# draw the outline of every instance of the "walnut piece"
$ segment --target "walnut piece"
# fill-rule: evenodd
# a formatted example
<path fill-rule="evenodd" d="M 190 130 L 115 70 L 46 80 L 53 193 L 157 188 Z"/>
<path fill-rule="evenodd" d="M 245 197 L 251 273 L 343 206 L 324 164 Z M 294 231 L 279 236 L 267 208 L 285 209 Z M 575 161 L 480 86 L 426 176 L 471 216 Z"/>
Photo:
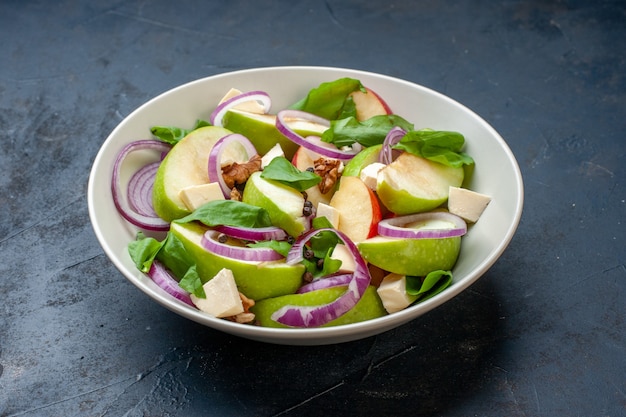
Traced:
<path fill-rule="evenodd" d="M 241 193 L 238 188 L 234 187 L 233 187 L 230 192 L 230 198 L 231 200 L 240 201 L 242 200 L 242 196 Z"/>
<path fill-rule="evenodd" d="M 325 194 L 331 190 L 334 186 L 339 177 L 339 170 L 341 162 L 335 159 L 327 159 L 322 157 L 314 160 L 314 172 L 321 177 L 322 177 L 322 181 L 318 185 L 319 190 L 323 194 Z"/>
<path fill-rule="evenodd" d="M 248 162 L 242 163 L 233 163 L 222 167 L 222 176 L 227 186 L 231 189 L 238 185 L 244 184 L 253 172 L 260 171 L 261 169 L 261 157 L 258 155 L 254 155 Z"/>
<path fill-rule="evenodd" d="M 255 318 L 255 315 L 249 311 L 250 307 L 255 306 L 255 301 L 247 297 L 239 291 L 240 300 L 241 299 L 244 310 L 243 312 L 226 318 L 228 320 L 244 324 L 253 322 Z"/>

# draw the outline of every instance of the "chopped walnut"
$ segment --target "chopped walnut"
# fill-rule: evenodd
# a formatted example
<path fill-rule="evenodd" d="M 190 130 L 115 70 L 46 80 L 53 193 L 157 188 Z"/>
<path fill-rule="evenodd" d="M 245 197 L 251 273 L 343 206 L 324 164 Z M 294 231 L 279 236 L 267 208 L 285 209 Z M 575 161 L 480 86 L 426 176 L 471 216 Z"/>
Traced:
<path fill-rule="evenodd" d="M 255 315 L 252 313 L 246 313 L 244 312 L 233 316 L 235 322 L 243 324 L 252 323 L 255 319 Z"/>
<path fill-rule="evenodd" d="M 247 297 L 239 291 L 240 300 L 241 299 L 244 310 L 243 312 L 226 318 L 228 320 L 233 321 L 244 324 L 253 322 L 255 318 L 255 315 L 249 311 L 250 307 L 255 306 L 255 301 Z"/>
<path fill-rule="evenodd" d="M 330 191 L 334 186 L 339 177 L 339 170 L 341 163 L 339 160 L 333 159 L 327 159 L 322 157 L 315 160 L 314 163 L 314 172 L 318 175 L 322 177 L 322 181 L 317 185 L 321 193 L 324 194 Z"/>
<path fill-rule="evenodd" d="M 231 188 L 230 197 L 231 200 L 240 201 L 242 200 L 242 196 L 240 190 L 235 187 Z"/>
<path fill-rule="evenodd" d="M 244 184 L 253 172 L 260 171 L 261 169 L 261 157 L 258 155 L 254 155 L 248 162 L 242 163 L 233 163 L 222 167 L 222 176 L 227 186 L 231 189 L 237 185 Z"/>

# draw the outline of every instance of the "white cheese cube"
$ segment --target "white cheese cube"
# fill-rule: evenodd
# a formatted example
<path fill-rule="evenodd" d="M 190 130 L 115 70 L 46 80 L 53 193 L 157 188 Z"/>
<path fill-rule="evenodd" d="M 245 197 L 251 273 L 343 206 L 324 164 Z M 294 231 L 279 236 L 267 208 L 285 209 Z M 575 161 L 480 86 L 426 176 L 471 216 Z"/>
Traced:
<path fill-rule="evenodd" d="M 386 165 L 378 162 L 373 163 L 368 165 L 363 168 L 360 172 L 359 176 L 362 181 L 372 190 L 376 190 L 377 180 L 378 174 L 381 169 Z"/>
<path fill-rule="evenodd" d="M 235 109 L 236 109 L 253 113 L 261 114 L 265 114 L 264 107 L 255 100 L 250 100 L 233 107 Z M 235 97 L 243 93 L 241 91 L 232 87 L 226 94 L 219 102 L 220 104 L 226 101 L 231 98 Z"/>
<path fill-rule="evenodd" d="M 462 218 L 468 222 L 475 223 L 479 218 L 491 200 L 491 197 L 467 189 L 451 186 L 449 187 L 448 208 L 449 212 Z"/>
<path fill-rule="evenodd" d="M 337 229 L 339 224 L 339 211 L 333 207 L 325 203 L 319 202 L 317 208 L 316 217 L 326 217 L 333 227 L 333 228 Z"/>
<path fill-rule="evenodd" d="M 377 290 L 377 292 L 382 302 L 384 307 L 388 313 L 393 313 L 401 310 L 407 307 L 417 299 L 417 296 L 410 295 L 406 293 L 406 276 L 392 273 L 384 277 Z"/>
<path fill-rule="evenodd" d="M 206 298 L 199 298 L 192 294 L 189 296 L 196 307 L 200 310 L 216 317 L 227 317 L 239 314 L 245 311 L 243 305 L 233 274 L 231 270 L 225 268 L 219 271 L 217 275 L 203 285 L 204 290 L 206 294 Z"/>
<path fill-rule="evenodd" d="M 179 192 L 180 198 L 189 210 L 193 211 L 210 201 L 219 200 L 223 200 L 224 196 L 220 186 L 217 182 L 211 183 L 190 186 L 183 189 Z"/>
<path fill-rule="evenodd" d="M 276 143 L 261 159 L 261 167 L 264 168 L 275 158 L 278 157 L 284 157 L 285 155 L 283 150 L 279 143 Z"/>
<path fill-rule="evenodd" d="M 342 262 L 338 272 L 353 273 L 356 269 L 356 263 L 354 257 L 346 246 L 342 244 L 337 244 L 333 250 L 330 256 L 333 259 L 339 260 Z"/>

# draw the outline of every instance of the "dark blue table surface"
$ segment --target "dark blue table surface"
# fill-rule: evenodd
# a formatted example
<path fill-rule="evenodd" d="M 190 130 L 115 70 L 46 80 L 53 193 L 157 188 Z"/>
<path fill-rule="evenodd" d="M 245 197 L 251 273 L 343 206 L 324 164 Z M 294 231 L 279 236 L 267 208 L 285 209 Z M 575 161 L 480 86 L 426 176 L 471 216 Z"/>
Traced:
<path fill-rule="evenodd" d="M 0 1 L 0 372 L 0 416 L 292 416 L 311 415 L 542 416 L 626 416 L 626 275 L 625 260 L 626 168 L 626 7 L 624 1 L 443 1 L 439 2 L 303 1 L 40 1 Z M 195 324 L 160 307 L 128 282 L 106 258 L 93 233 L 87 213 L 86 186 L 92 161 L 108 133 L 137 106 L 163 91 L 192 80 L 232 70 L 279 65 L 316 65 L 354 68 L 391 75 L 430 87 L 467 105 L 494 126 L 507 141 L 520 164 L 525 184 L 525 209 L 518 232 L 500 260 L 466 292 L 432 312 L 395 330 L 356 342 L 318 347 L 276 346 L 239 339 Z"/>

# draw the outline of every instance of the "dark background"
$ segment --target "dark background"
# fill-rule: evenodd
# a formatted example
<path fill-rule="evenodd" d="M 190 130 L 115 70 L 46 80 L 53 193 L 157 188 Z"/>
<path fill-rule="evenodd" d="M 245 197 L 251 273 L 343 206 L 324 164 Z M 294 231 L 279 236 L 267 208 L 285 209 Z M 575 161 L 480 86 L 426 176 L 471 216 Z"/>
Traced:
<path fill-rule="evenodd" d="M 625 264 L 626 4 L 622 1 L 252 1 L 2 1 L 0 8 L 0 416 L 301 416 L 306 415 L 545 416 L 626 416 L 626 271 Z M 321 347 L 276 346 L 243 340 L 197 325 L 160 307 L 127 281 L 104 255 L 92 231 L 87 212 L 86 187 L 91 164 L 104 139 L 123 118 L 148 99 L 182 83 L 231 70 L 278 65 L 339 66 L 387 74 L 430 87 L 467 105 L 494 126 L 509 144 L 519 162 L 525 181 L 525 209 L 518 232 L 502 257 L 474 286 L 442 307 L 398 329 L 360 341 Z"/>

